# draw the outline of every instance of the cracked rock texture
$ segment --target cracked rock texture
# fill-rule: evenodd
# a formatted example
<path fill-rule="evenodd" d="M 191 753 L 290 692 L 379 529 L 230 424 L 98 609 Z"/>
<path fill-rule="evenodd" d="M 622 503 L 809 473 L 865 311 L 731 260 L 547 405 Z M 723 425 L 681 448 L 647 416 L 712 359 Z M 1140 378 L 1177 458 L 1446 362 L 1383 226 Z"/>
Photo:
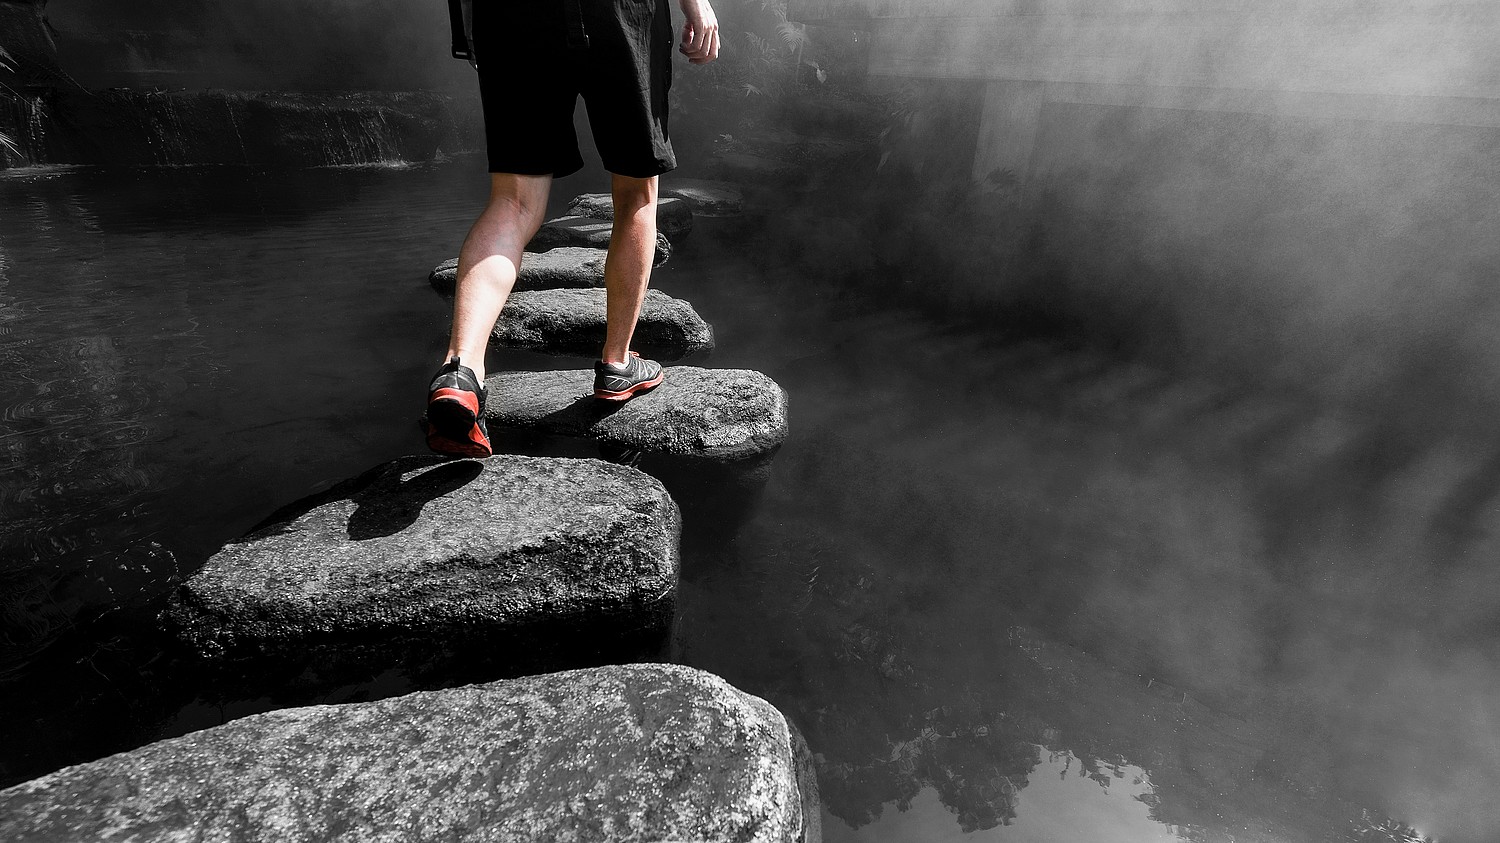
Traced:
<path fill-rule="evenodd" d="M 703 843 L 813 843 L 820 838 L 815 785 L 798 763 L 799 739 L 776 708 L 702 671 L 674 665 L 627 665 L 557 673 L 346 705 L 294 708 L 260 714 L 61 771 L 0 792 L 0 840 L 259 841 L 548 841 L 559 843 L 692 841 Z"/>
<path fill-rule="evenodd" d="M 488 397 L 486 416 L 492 429 L 508 428 L 591 439 L 614 447 L 720 463 L 752 459 L 773 453 L 787 435 L 787 396 L 780 386 L 759 371 L 680 366 L 667 368 L 663 385 L 623 403 L 599 401 L 592 397 L 593 370 L 503 372 L 487 379 Z"/>
<path fill-rule="evenodd" d="M 564 631 L 595 639 L 669 628 L 674 609 L 678 570 L 679 515 L 674 503 L 659 482 L 637 471 L 599 461 L 508 456 L 451 461 L 425 456 L 401 458 L 278 513 L 270 524 L 223 548 L 179 588 L 162 616 L 163 625 L 199 656 L 301 654 L 316 645 L 380 659 L 379 643 L 409 641 L 480 640 L 491 650 L 528 652 L 551 643 Z"/>
<path fill-rule="evenodd" d="M 600 289 L 585 290 L 552 290 L 515 293 L 510 296 L 492 333 L 491 345 L 552 353 L 597 356 L 605 340 L 607 322 L 605 290 Z M 670 297 L 656 290 L 647 290 L 633 338 L 633 346 L 647 356 L 662 360 L 676 360 L 692 353 L 711 350 L 714 345 L 712 330 L 688 302 Z"/>
<path fill-rule="evenodd" d="M 686 236 L 692 229 L 693 208 L 690 203 L 679 198 L 666 197 L 658 199 L 657 222 L 658 231 L 674 243 Z M 586 217 L 597 220 L 613 221 L 614 212 L 612 198 L 609 194 L 581 194 L 572 201 L 566 210 L 567 215 Z"/>
<path fill-rule="evenodd" d="M 609 221 L 582 216 L 570 215 L 549 220 L 543 224 L 536 235 L 525 248 L 529 252 L 545 252 L 562 247 L 584 247 L 600 249 L 608 249 L 613 224 Z M 658 230 L 654 266 L 661 266 L 671 256 L 672 244 L 662 232 Z"/>
<path fill-rule="evenodd" d="M 743 199 L 741 191 L 730 183 L 706 180 L 686 179 L 671 179 L 670 182 L 663 180 L 661 188 L 662 195 L 686 201 L 691 207 L 693 213 L 708 216 L 732 216 L 740 213 L 743 206 Z"/>
<path fill-rule="evenodd" d="M 604 268 L 607 251 L 601 248 L 563 247 L 544 252 L 527 252 L 522 254 L 522 260 L 514 290 L 521 291 L 578 288 L 602 288 L 604 284 Z M 429 275 L 429 283 L 442 295 L 453 295 L 456 287 L 458 258 L 451 258 L 437 265 Z"/>

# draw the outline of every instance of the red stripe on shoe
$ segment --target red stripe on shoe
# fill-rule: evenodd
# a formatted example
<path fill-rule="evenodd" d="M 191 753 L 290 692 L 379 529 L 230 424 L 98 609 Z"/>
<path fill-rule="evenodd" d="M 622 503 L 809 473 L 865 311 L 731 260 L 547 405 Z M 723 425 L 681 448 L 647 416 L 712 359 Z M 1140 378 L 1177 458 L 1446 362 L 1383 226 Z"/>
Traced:
<path fill-rule="evenodd" d="M 455 401 L 467 409 L 476 416 L 480 415 L 479 399 L 477 394 L 472 391 L 452 388 L 442 388 L 433 392 L 429 399 L 429 403 L 444 400 Z"/>

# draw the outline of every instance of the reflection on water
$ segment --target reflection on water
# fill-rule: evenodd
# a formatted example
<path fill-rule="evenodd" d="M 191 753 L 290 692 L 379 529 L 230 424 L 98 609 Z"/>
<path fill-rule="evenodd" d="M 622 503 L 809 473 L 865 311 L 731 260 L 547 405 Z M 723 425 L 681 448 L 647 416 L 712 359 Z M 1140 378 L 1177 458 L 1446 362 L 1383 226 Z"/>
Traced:
<path fill-rule="evenodd" d="M 1016 815 L 1001 826 L 978 831 L 953 822 L 953 814 L 936 788 L 925 788 L 896 810 L 888 810 L 881 818 L 856 830 L 827 816 L 824 822 L 824 843 L 903 843 L 920 840 L 932 843 L 1065 843 L 1118 840 L 1133 843 L 1168 843 L 1193 839 L 1152 819 L 1151 808 L 1156 800 L 1147 772 L 1136 766 L 1122 765 L 1092 770 L 1069 752 L 1054 752 L 1035 747 L 1037 759 L 1024 794 L 1013 787 Z"/>
<path fill-rule="evenodd" d="M 774 702 L 800 726 L 816 755 L 832 840 L 1046 839 L 1395 840 L 1407 833 L 1362 805 L 1416 819 L 1469 804 L 1500 776 L 1500 754 L 1489 752 L 1500 674 L 1493 661 L 1492 607 L 1469 594 L 1492 594 L 1493 445 L 1383 428 L 1298 397 L 1243 394 L 1228 384 L 1185 380 L 1051 340 L 998 337 L 980 326 L 934 323 L 828 277 L 844 261 L 828 253 L 799 268 L 754 221 L 702 220 L 655 282 L 714 322 L 719 346 L 708 365 L 762 369 L 790 391 L 793 428 L 763 497 L 735 533 L 705 528 L 683 552 L 682 657 Z M 7 464 L 0 486 L 4 635 L 0 775 L 5 783 L 274 704 L 172 688 L 169 662 L 135 630 L 81 624 L 157 595 L 227 541 L 284 503 L 421 446 L 413 421 L 445 328 L 446 306 L 423 282 L 427 269 L 452 253 L 486 189 L 472 162 L 407 170 L 74 172 L 0 181 L 0 432 Z M 556 203 L 595 185 L 573 178 L 555 188 Z M 1140 833 L 1089 833 L 1108 822 Z"/>

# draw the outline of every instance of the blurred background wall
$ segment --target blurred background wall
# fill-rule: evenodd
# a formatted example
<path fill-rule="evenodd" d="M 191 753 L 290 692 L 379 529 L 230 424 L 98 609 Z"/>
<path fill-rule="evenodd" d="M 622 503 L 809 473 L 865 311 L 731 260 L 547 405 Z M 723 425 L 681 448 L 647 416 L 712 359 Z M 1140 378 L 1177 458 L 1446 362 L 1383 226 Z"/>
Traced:
<path fill-rule="evenodd" d="M 447 5 L 439 0 L 395 4 L 386 0 L 335 0 L 313 3 L 284 0 L 132 0 L 50 0 L 45 11 L 56 34 L 60 62 L 88 88 L 106 88 L 115 86 L 216 87 L 250 90 L 416 90 L 457 88 L 471 83 L 472 73 L 462 61 L 442 61 L 449 51 Z"/>
<path fill-rule="evenodd" d="M 943 225 L 941 208 L 923 238 L 945 240 L 959 263 L 946 296 L 967 307 L 982 304 L 1180 366 L 1306 387 L 1323 396 L 1376 405 L 1420 425 L 1437 420 L 1488 427 L 1500 402 L 1500 78 L 1491 48 L 1500 29 L 1500 7 L 1484 2 L 1297 2 L 1293 0 L 792 0 L 792 17 L 820 26 L 858 26 L 866 33 L 870 77 L 911 92 L 916 125 L 936 125 L 905 151 L 919 185 L 962 184 L 966 200 Z"/>

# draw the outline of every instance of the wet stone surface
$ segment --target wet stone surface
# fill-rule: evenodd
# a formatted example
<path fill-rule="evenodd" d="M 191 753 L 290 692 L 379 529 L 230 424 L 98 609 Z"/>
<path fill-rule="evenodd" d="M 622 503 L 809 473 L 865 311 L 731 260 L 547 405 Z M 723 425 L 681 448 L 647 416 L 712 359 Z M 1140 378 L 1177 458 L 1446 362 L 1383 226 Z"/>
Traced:
<path fill-rule="evenodd" d="M 707 180 L 689 179 L 672 179 L 662 183 L 661 195 L 683 200 L 689 204 L 693 213 L 708 216 L 732 216 L 740 213 L 743 206 L 742 192 L 731 183 Z"/>
<path fill-rule="evenodd" d="M 596 288 L 604 286 L 604 269 L 607 252 L 604 248 L 563 247 L 544 252 L 525 252 L 513 291 Z M 458 258 L 451 258 L 437 265 L 429 275 L 429 281 L 435 290 L 444 295 L 453 295 L 456 288 Z"/>
<path fill-rule="evenodd" d="M 401 458 L 275 514 L 268 525 L 223 548 L 179 588 L 160 620 L 197 657 L 304 657 L 313 652 L 332 665 L 395 660 L 403 642 L 477 641 L 502 659 L 513 653 L 518 664 L 574 639 L 585 643 L 666 631 L 674 614 L 678 567 L 679 515 L 660 483 L 636 470 L 599 461 L 508 456 L 452 461 L 426 456 Z M 559 655 L 561 665 L 579 664 Z"/>
<path fill-rule="evenodd" d="M 693 206 L 682 198 L 665 197 L 658 200 L 657 219 L 658 231 L 671 241 L 676 242 L 689 233 L 692 227 Z M 582 194 L 575 198 L 565 210 L 568 215 L 608 221 L 613 221 L 614 211 L 612 197 L 608 194 Z"/>
<path fill-rule="evenodd" d="M 559 354 L 573 354 L 596 357 L 605 340 L 607 322 L 605 290 L 553 290 L 516 293 L 510 296 L 492 334 L 491 345 Z M 674 298 L 655 290 L 647 290 L 635 331 L 633 346 L 647 356 L 661 360 L 676 360 L 693 353 L 711 350 L 714 345 L 712 329 L 688 302 Z"/>
<path fill-rule="evenodd" d="M 787 435 L 787 396 L 780 386 L 763 374 L 749 370 L 667 367 L 662 385 L 621 404 L 592 398 L 593 370 L 505 372 L 487 378 L 488 398 L 486 413 L 491 429 L 506 428 L 560 436 L 587 438 L 609 446 L 709 463 L 727 463 L 752 460 L 772 455 Z"/>
<path fill-rule="evenodd" d="M 583 247 L 601 249 L 608 249 L 613 226 L 610 221 L 581 216 L 568 215 L 550 220 L 543 224 L 536 235 L 526 246 L 527 252 L 544 252 L 563 247 Z M 663 232 L 658 231 L 654 265 L 660 266 L 671 256 L 672 244 Z"/>
<path fill-rule="evenodd" d="M 819 839 L 815 780 L 808 777 L 799 739 L 776 708 L 702 671 L 673 665 L 628 665 L 567 672 L 409 695 L 368 703 L 288 709 L 262 714 L 74 767 L 0 792 L 0 840 L 371 840 L 702 841 L 706 843 L 807 843 Z"/>

